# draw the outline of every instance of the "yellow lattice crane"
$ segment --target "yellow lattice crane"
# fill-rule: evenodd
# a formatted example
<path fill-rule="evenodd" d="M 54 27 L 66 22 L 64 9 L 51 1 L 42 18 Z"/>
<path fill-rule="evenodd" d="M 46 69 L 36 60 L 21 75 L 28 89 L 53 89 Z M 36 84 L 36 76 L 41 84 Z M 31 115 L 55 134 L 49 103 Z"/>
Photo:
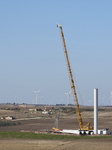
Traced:
<path fill-rule="evenodd" d="M 89 130 L 93 130 L 93 127 L 90 127 L 90 123 L 88 123 L 88 124 L 84 126 L 83 123 L 83 122 L 79 106 L 78 101 L 77 95 L 75 87 L 72 73 L 69 60 L 67 50 L 65 41 L 63 32 L 62 27 L 62 26 L 57 23 L 57 27 L 59 27 L 62 40 L 64 52 L 66 60 L 66 61 L 68 72 L 69 79 L 72 93 L 75 106 L 77 116 L 80 128 L 79 130 L 84 130 L 85 131 Z"/>

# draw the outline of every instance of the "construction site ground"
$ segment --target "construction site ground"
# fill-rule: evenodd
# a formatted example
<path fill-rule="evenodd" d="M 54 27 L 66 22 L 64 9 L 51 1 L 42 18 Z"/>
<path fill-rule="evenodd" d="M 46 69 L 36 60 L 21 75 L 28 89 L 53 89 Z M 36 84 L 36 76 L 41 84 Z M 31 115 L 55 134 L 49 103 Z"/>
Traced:
<path fill-rule="evenodd" d="M 29 106 L 23 105 L 16 105 L 18 106 L 10 105 L 1 105 L 0 108 L 0 118 L 8 116 L 12 116 L 16 119 L 8 121 L 10 120 L 1 119 L 0 121 L 3 122 L 15 123 L 15 125 L 5 126 L 0 126 L 0 131 L 19 131 L 23 130 L 28 131 L 42 131 L 40 132 L 51 130 L 53 129 L 51 128 L 56 126 L 56 116 L 58 119 L 58 128 L 61 129 L 71 129 L 76 130 L 80 127 L 79 126 L 74 106 L 59 107 L 51 106 L 35 106 L 37 107 L 30 105 Z M 46 140 L 35 140 L 7 139 L 0 139 L 0 149 L 4 150 L 9 149 L 7 150 L 12 150 L 14 149 L 19 150 L 19 149 L 23 150 L 28 149 L 26 150 L 31 150 L 42 149 L 40 150 L 47 149 L 53 149 L 57 150 L 62 149 L 67 150 L 65 149 L 87 150 L 91 150 L 96 149 L 94 150 L 105 149 L 110 150 L 112 147 L 112 139 L 94 139 L 82 140 L 82 139 L 71 141 L 66 141 Z M 98 117 L 98 128 L 101 129 L 109 128 L 109 131 L 111 134 L 112 130 L 112 107 L 101 107 L 99 108 Z M 94 124 L 94 118 L 93 107 L 87 107 L 85 108 L 81 107 L 81 112 L 83 120 L 84 125 L 85 125 L 89 122 L 88 121 L 86 117 L 88 114 L 88 118 L 91 123 L 91 126 L 95 125 Z M 45 110 L 51 112 L 48 114 L 41 114 L 43 113 L 41 112 Z M 40 111 L 31 111 L 31 109 L 37 109 Z M 87 109 L 84 113 L 83 109 Z"/>
<path fill-rule="evenodd" d="M 97 140 L 95 139 L 83 140 L 67 141 L 48 140 L 32 140 L 10 139 L 0 139 L 0 149 L 3 150 L 16 150 L 14 149 L 19 150 L 54 150 L 52 149 L 57 150 L 75 150 L 73 149 L 78 150 L 106 150 L 104 149 L 109 150 L 112 148 L 112 140 L 110 139 L 101 139 Z"/>

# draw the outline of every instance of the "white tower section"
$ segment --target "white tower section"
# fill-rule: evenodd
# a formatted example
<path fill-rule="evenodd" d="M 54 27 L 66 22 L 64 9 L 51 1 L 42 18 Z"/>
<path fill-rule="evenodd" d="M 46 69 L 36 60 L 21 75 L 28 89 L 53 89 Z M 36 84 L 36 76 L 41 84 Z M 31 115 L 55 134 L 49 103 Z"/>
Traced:
<path fill-rule="evenodd" d="M 94 134 L 98 134 L 98 89 L 94 89 Z"/>

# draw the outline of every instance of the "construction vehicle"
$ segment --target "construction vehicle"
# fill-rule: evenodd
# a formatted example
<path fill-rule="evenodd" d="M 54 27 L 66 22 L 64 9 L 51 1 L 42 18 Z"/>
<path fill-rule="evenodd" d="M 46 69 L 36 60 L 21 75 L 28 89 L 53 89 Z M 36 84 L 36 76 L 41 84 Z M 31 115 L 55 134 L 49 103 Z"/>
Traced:
<path fill-rule="evenodd" d="M 71 69 L 69 60 L 67 50 L 65 41 L 63 32 L 62 27 L 62 26 L 57 23 L 57 27 L 59 27 L 62 40 L 63 47 L 66 60 L 66 61 L 68 72 L 69 79 L 72 93 L 75 106 L 77 116 L 79 125 L 80 126 L 79 130 L 82 131 L 90 131 L 90 133 L 93 129 L 94 128 L 90 126 L 90 121 L 88 124 L 87 122 L 87 126 L 86 124 L 84 127 L 83 122 L 79 106 L 77 95 L 74 83 L 74 81 Z"/>

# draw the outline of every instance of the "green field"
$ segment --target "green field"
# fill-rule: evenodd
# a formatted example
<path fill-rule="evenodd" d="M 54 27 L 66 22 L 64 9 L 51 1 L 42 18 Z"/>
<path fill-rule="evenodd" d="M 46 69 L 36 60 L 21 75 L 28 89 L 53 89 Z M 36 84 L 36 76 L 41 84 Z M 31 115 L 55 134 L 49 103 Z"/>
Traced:
<path fill-rule="evenodd" d="M 68 140 L 83 139 L 97 139 L 112 138 L 112 135 L 101 135 L 93 136 L 95 135 L 91 136 L 81 136 L 77 135 L 79 136 L 75 135 L 61 135 L 45 134 L 38 134 L 30 132 L 0 132 L 0 139 L 7 138 L 23 139 L 42 139 L 46 140 L 44 139 L 53 140 Z"/>

